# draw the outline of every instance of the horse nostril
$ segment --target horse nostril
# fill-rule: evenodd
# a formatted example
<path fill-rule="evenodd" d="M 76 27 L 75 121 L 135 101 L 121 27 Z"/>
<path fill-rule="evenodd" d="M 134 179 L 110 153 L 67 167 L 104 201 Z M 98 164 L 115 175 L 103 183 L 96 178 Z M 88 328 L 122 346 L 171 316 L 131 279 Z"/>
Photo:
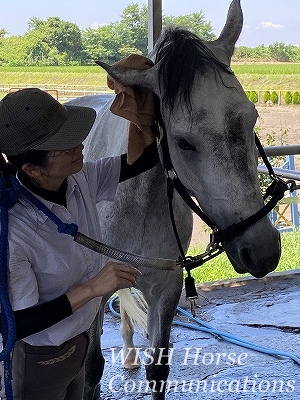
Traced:
<path fill-rule="evenodd" d="M 248 250 L 248 248 L 243 248 L 240 253 L 240 256 L 242 261 L 244 265 L 250 265 L 252 264 L 252 260 Z"/>
<path fill-rule="evenodd" d="M 246 271 L 256 278 L 261 278 L 268 274 L 270 271 L 267 266 L 263 263 L 259 265 L 259 268 L 252 268 L 254 267 L 249 268 L 246 267 Z M 240 252 L 240 258 L 243 265 L 246 266 L 253 266 L 253 260 L 251 256 L 250 252 L 248 248 L 244 247 Z"/>

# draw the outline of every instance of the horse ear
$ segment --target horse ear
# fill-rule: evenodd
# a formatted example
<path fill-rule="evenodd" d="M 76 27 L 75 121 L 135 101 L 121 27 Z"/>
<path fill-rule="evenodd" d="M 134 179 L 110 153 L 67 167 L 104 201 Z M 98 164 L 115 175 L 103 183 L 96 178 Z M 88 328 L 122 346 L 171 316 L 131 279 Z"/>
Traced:
<path fill-rule="evenodd" d="M 117 81 L 127 86 L 140 86 L 145 87 L 150 89 L 157 94 L 158 82 L 158 75 L 157 66 L 154 66 L 148 69 L 140 70 L 128 68 L 117 66 L 110 66 L 110 65 L 100 61 L 96 61 L 96 64 L 100 66 L 105 69 L 109 76 L 110 76 Z"/>
<path fill-rule="evenodd" d="M 240 35 L 243 25 L 243 15 L 241 7 L 240 0 L 233 0 L 229 8 L 225 25 L 223 29 L 220 34 L 219 38 L 215 42 L 216 44 L 221 45 L 226 52 L 229 60 L 230 60 L 232 56 L 234 51 L 235 45 Z"/>

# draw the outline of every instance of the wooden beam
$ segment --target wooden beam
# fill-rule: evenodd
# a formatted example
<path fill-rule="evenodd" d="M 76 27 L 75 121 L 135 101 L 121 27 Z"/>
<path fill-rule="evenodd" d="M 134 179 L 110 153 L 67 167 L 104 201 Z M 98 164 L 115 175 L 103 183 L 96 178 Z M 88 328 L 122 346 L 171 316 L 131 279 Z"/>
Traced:
<path fill-rule="evenodd" d="M 156 41 L 160 35 L 161 34 L 162 26 L 162 0 L 148 0 L 148 52 L 150 52 L 153 48 Z"/>

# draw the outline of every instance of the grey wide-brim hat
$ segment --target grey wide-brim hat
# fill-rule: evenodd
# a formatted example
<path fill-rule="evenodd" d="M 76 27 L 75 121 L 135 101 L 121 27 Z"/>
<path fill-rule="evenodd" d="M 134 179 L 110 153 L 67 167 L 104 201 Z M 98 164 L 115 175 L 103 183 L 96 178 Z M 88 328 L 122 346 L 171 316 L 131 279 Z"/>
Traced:
<path fill-rule="evenodd" d="M 92 108 L 77 106 L 63 105 L 56 100 L 49 94 L 37 88 L 29 88 L 10 93 L 5 96 L 0 103 L 0 152 L 8 155 L 17 155 L 33 149 L 50 151 L 71 149 L 81 144 L 90 131 L 96 117 L 96 111 Z"/>

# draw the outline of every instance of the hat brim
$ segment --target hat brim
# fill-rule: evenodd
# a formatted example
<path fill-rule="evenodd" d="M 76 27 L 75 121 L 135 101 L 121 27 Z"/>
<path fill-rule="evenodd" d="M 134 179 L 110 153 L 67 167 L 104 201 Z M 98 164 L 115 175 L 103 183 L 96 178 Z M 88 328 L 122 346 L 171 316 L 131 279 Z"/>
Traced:
<path fill-rule="evenodd" d="M 96 112 L 94 109 L 87 107 L 64 105 L 68 112 L 68 116 L 66 120 L 61 127 L 52 137 L 41 143 L 33 147 L 33 149 L 38 150 L 52 151 L 59 150 L 65 150 L 70 149 L 76 147 L 83 142 L 89 133 L 92 127 L 96 117 Z"/>

